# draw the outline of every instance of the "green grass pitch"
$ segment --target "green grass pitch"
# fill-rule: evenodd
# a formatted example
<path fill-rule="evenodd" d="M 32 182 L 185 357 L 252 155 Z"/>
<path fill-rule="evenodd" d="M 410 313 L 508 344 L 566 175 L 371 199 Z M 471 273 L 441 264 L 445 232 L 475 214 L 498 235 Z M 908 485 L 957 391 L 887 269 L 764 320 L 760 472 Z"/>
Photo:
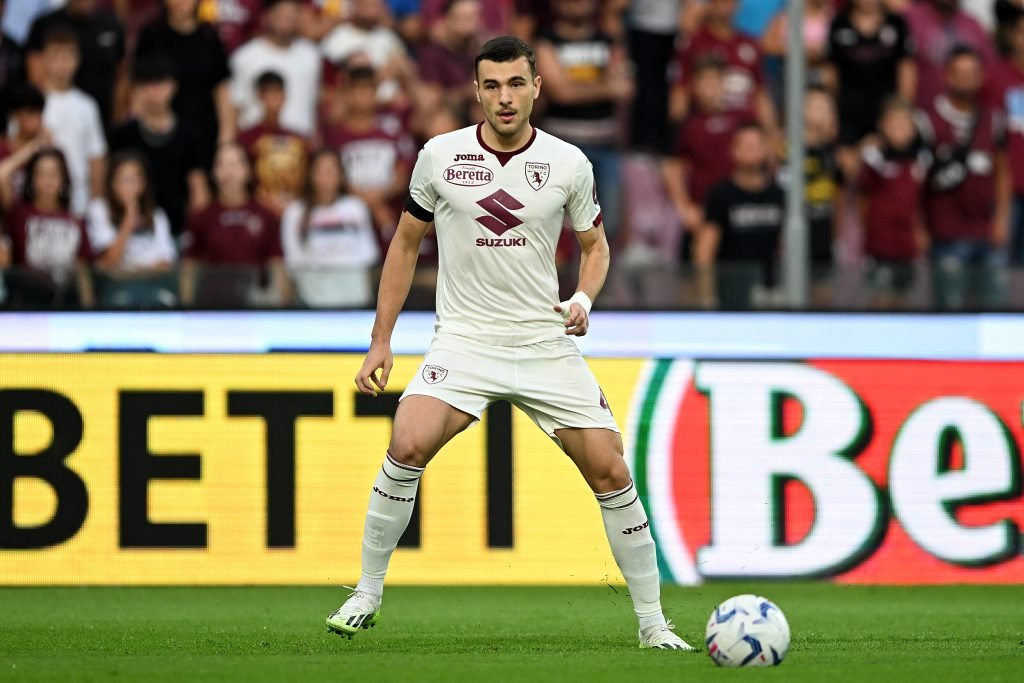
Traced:
<path fill-rule="evenodd" d="M 546 587 L 389 588 L 378 627 L 348 640 L 326 633 L 324 618 L 345 596 L 340 588 L 0 588 L 0 681 L 86 682 L 91 681 L 245 681 L 425 681 L 501 683 L 507 681 L 594 683 L 634 681 L 722 681 L 762 679 L 835 683 L 885 681 L 997 683 L 1024 681 L 1024 586 L 986 587 L 845 587 L 822 583 L 712 584 L 697 588 L 666 587 L 662 598 L 667 612 L 690 643 L 702 644 L 705 618 L 719 601 L 738 592 L 758 592 L 776 601 L 788 615 L 794 640 L 787 660 L 775 670 L 718 670 L 705 654 L 638 650 L 628 597 L 623 589 Z"/>

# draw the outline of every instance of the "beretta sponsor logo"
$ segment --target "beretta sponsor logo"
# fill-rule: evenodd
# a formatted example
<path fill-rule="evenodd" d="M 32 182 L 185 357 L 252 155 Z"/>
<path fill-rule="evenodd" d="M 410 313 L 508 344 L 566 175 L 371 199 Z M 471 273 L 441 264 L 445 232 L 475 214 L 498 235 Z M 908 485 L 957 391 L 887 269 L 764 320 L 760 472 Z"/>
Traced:
<path fill-rule="evenodd" d="M 443 175 L 444 180 L 452 184 L 460 186 L 481 186 L 490 183 L 493 179 L 493 172 L 485 167 L 474 164 L 463 163 L 453 165 L 446 168 Z"/>

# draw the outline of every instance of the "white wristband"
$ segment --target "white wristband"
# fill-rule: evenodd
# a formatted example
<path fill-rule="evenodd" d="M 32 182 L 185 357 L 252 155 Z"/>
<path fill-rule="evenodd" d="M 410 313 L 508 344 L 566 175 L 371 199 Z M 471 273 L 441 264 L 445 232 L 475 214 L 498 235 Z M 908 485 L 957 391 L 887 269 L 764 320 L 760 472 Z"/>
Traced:
<path fill-rule="evenodd" d="M 560 302 L 563 318 L 569 318 L 571 305 L 574 302 L 579 304 L 584 310 L 588 317 L 592 307 L 592 301 L 586 293 L 578 290 L 570 299 Z"/>

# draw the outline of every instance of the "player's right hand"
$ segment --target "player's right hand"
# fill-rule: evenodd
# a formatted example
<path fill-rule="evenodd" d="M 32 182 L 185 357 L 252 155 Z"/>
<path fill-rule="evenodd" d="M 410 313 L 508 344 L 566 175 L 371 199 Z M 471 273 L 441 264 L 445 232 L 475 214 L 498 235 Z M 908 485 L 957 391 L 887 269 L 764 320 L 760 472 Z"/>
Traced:
<path fill-rule="evenodd" d="M 378 344 L 372 343 L 361 367 L 354 380 L 357 387 L 361 393 L 376 396 L 386 388 L 390 372 L 393 366 L 393 355 L 389 343 Z M 377 371 L 380 370 L 379 378 Z"/>

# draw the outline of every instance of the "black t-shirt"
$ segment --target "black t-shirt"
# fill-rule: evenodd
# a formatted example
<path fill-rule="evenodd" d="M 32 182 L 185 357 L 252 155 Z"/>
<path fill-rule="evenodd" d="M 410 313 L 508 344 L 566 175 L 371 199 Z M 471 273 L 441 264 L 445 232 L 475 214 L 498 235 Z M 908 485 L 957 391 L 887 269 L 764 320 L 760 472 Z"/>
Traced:
<path fill-rule="evenodd" d="M 191 34 L 181 34 L 170 27 L 165 20 L 158 20 L 144 27 L 140 35 L 136 54 L 137 58 L 162 56 L 174 64 L 178 83 L 178 91 L 173 105 L 180 121 L 186 121 L 192 126 L 201 147 L 203 165 L 207 168 L 211 164 L 218 134 L 214 91 L 217 86 L 231 77 L 226 53 L 216 29 L 208 24 L 200 24 Z"/>
<path fill-rule="evenodd" d="M 175 235 L 183 233 L 188 194 L 187 176 L 189 172 L 203 167 L 197 140 L 192 130 L 180 121 L 172 131 L 162 134 L 153 133 L 145 129 L 138 120 L 132 120 L 114 129 L 110 139 L 111 152 L 134 148 L 147 159 L 151 182 L 157 204 L 165 210 Z"/>
<path fill-rule="evenodd" d="M 912 54 L 911 40 L 905 20 L 897 14 L 888 13 L 874 35 L 863 35 L 852 24 L 849 10 L 840 13 L 833 21 L 829 33 L 829 59 L 836 66 L 839 81 L 838 104 L 840 119 L 840 141 L 844 144 L 853 144 L 874 130 L 882 102 L 897 89 L 898 64 Z"/>
<path fill-rule="evenodd" d="M 19 46 L 12 38 L 5 34 L 0 34 L 0 135 L 7 132 L 7 119 L 9 111 L 9 96 L 16 86 L 25 82 L 24 68 L 22 51 Z"/>
<path fill-rule="evenodd" d="M 33 24 L 26 43 L 26 51 L 37 52 L 42 50 L 46 34 L 54 27 L 67 26 L 76 33 L 80 50 L 80 65 L 75 77 L 75 84 L 96 100 L 104 126 L 108 131 L 112 121 L 113 99 L 116 71 L 125 56 L 125 36 L 121 24 L 111 11 L 98 9 L 88 15 L 74 14 L 64 8 L 39 17 Z"/>
<path fill-rule="evenodd" d="M 741 188 L 730 178 L 712 187 L 708 194 L 705 210 L 706 220 L 716 226 L 721 231 L 717 259 L 724 262 L 759 262 L 770 266 L 774 261 L 783 224 L 785 196 L 780 186 L 772 180 L 761 190 L 752 192 Z"/>

